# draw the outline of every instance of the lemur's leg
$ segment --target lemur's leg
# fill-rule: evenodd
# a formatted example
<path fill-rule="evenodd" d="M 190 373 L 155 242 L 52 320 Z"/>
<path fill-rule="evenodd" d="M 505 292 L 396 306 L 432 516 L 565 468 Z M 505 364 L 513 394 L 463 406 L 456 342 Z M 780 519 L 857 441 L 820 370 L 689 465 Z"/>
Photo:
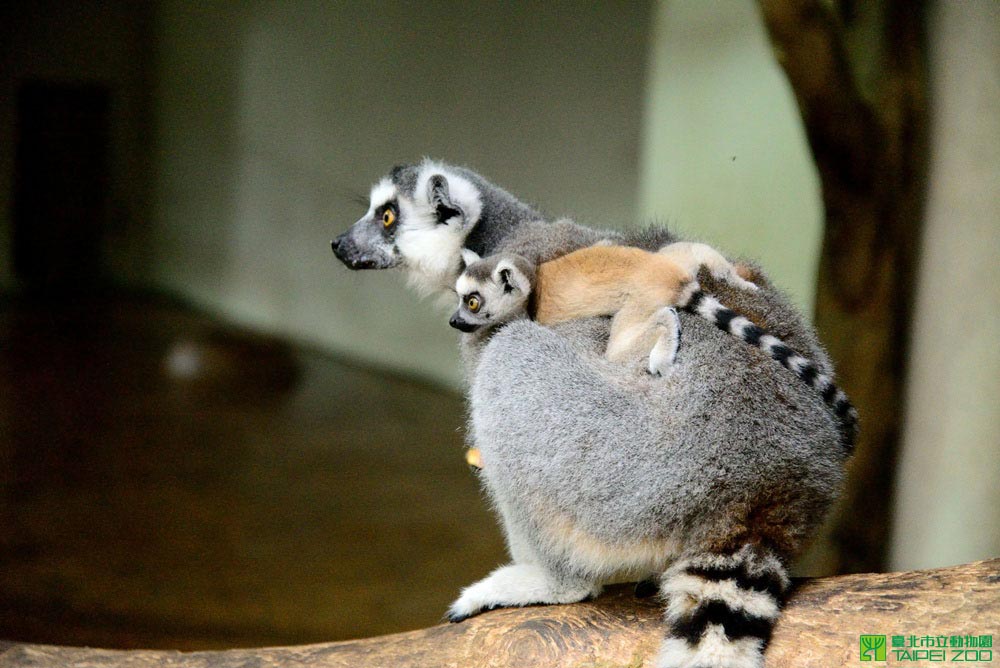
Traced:
<path fill-rule="evenodd" d="M 652 347 L 654 338 L 654 315 L 662 305 L 639 298 L 632 298 L 627 301 L 615 315 L 612 320 L 606 353 L 606 357 L 613 362 L 623 362 L 640 351 L 644 353 Z"/>
<path fill-rule="evenodd" d="M 450 621 L 457 622 L 485 611 L 505 607 L 518 607 L 542 604 L 557 604 L 578 602 L 595 596 L 601 592 L 601 584 L 575 576 L 557 573 L 544 566 L 532 541 L 528 530 L 514 519 L 503 504 L 498 504 L 498 510 L 513 563 L 498 568 L 485 578 L 463 589 L 459 597 L 448 610 L 447 616 Z"/>
<path fill-rule="evenodd" d="M 518 607 L 541 604 L 560 604 L 578 602 L 595 596 L 600 593 L 600 585 L 590 581 L 557 574 L 536 563 L 513 563 L 499 568 L 482 580 L 462 590 L 460 597 L 450 606 L 447 616 L 450 621 L 457 622 L 482 612 L 503 607 Z"/>
<path fill-rule="evenodd" d="M 539 561 L 536 550 L 533 546 L 530 538 L 531 534 L 514 518 L 505 504 L 498 503 L 496 507 L 501 522 L 508 551 L 513 563 L 522 564 L 535 563 Z"/>
<path fill-rule="evenodd" d="M 703 266 L 707 268 L 713 277 L 726 281 L 744 289 L 757 290 L 757 285 L 741 277 L 736 267 L 714 248 L 706 244 L 693 242 L 677 242 L 668 245 L 659 250 L 659 254 L 666 256 L 693 274 L 697 273 L 699 267 Z"/>
<path fill-rule="evenodd" d="M 681 335 L 679 318 L 675 309 L 670 307 L 665 307 L 656 312 L 654 316 L 654 330 L 659 334 L 649 354 L 648 367 L 649 373 L 655 376 L 664 376 L 671 367 L 675 361 L 680 342 Z"/>
<path fill-rule="evenodd" d="M 748 543 L 732 553 L 722 554 L 707 552 L 678 559 L 661 577 L 660 591 L 666 602 L 667 635 L 662 644 L 655 664 L 657 668 L 677 668 L 690 666 L 728 668 L 763 668 L 763 654 L 780 613 L 780 607 L 790 583 L 784 564 L 772 551 Z"/>

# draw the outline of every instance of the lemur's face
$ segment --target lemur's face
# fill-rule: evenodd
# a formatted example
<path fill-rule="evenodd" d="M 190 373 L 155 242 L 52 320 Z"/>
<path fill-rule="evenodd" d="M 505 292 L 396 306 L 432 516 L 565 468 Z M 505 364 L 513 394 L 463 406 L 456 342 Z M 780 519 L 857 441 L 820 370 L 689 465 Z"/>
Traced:
<path fill-rule="evenodd" d="M 459 306 L 448 322 L 451 326 L 464 332 L 473 332 L 481 328 L 495 326 L 526 315 L 531 288 L 530 278 L 521 263 L 513 256 L 492 256 L 482 260 L 466 249 L 463 253 L 463 260 L 468 263 L 456 282 L 455 288 L 459 301 Z"/>
<path fill-rule="evenodd" d="M 383 269 L 405 267 L 417 283 L 429 290 L 451 289 L 460 265 L 460 251 L 466 237 L 479 218 L 482 208 L 480 193 L 470 181 L 444 166 L 426 160 L 419 165 L 398 167 L 371 188 L 368 211 L 345 232 L 332 241 L 332 249 L 337 258 L 351 269 Z"/>

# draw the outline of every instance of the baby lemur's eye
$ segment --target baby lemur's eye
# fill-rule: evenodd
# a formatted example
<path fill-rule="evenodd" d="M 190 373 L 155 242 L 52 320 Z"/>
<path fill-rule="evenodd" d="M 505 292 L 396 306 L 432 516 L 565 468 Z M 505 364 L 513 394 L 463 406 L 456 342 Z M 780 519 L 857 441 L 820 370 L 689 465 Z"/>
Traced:
<path fill-rule="evenodd" d="M 384 228 L 387 229 L 391 227 L 396 221 L 396 216 L 394 212 L 391 208 L 386 208 L 382 215 L 382 223 Z"/>
<path fill-rule="evenodd" d="M 466 306 L 469 311 L 473 313 L 477 313 L 481 307 L 481 300 L 477 295 L 473 294 L 466 298 Z"/>

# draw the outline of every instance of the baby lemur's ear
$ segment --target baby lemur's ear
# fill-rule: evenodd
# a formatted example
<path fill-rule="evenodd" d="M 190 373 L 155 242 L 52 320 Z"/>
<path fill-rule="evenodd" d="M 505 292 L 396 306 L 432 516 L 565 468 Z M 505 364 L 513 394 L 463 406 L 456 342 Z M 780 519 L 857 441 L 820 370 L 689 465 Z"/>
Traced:
<path fill-rule="evenodd" d="M 466 248 L 461 248 L 461 257 L 463 265 L 462 270 L 480 260 L 481 258 L 478 254 L 471 250 Z"/>
<path fill-rule="evenodd" d="M 528 294 L 531 289 L 530 278 L 511 260 L 506 258 L 499 261 L 493 272 L 493 279 L 502 286 L 505 293 L 509 293 L 516 290 L 524 294 Z"/>

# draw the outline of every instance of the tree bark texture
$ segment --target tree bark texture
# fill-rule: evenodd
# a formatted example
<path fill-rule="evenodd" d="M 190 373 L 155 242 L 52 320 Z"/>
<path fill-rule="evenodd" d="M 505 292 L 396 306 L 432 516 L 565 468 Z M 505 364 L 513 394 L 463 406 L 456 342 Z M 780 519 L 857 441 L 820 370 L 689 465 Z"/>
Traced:
<path fill-rule="evenodd" d="M 269 668 L 283 666 L 312 666 L 328 668 L 482 668 L 509 667 L 542 668 L 637 668 L 649 664 L 662 638 L 661 609 L 656 598 L 637 600 L 629 587 L 615 587 L 595 601 L 571 605 L 496 610 L 459 623 L 369 639 L 294 647 L 182 653 L 173 651 L 120 651 L 59 647 L 0 642 L 0 668 L 143 668 L 163 665 L 175 668 Z M 851 575 L 797 581 L 765 658 L 769 668 L 830 668 L 859 662 L 859 634 L 895 635 L 936 636 L 991 635 L 1000 641 L 1000 559 L 940 569 L 897 573 Z"/>
<path fill-rule="evenodd" d="M 794 92 L 820 177 L 826 218 L 819 269 L 816 305 L 816 326 L 835 363 L 840 383 L 859 410 L 861 432 L 844 497 L 808 566 L 811 572 L 834 573 L 885 570 L 892 503 L 892 484 L 898 454 L 907 343 L 922 206 L 926 122 L 923 14 L 921 1 L 893 0 L 864 4 L 864 21 L 854 15 L 854 2 L 829 3 L 818 0 L 760 0 L 762 14 L 779 61 Z M 867 72 L 863 80 L 855 71 Z"/>

